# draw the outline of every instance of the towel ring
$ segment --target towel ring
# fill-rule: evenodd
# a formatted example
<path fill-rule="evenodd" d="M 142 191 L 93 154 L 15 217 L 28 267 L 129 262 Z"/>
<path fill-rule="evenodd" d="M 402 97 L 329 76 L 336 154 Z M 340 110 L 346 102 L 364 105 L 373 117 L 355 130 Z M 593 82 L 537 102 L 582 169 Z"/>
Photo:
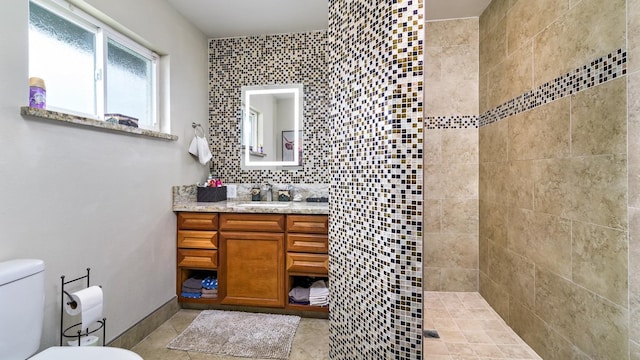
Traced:
<path fill-rule="evenodd" d="M 204 137 L 205 135 L 204 130 L 201 124 L 198 124 L 194 122 L 193 121 L 192 126 L 194 129 L 194 135 L 198 137 Z M 198 135 L 198 130 L 199 128 L 202 134 L 200 135 Z"/>

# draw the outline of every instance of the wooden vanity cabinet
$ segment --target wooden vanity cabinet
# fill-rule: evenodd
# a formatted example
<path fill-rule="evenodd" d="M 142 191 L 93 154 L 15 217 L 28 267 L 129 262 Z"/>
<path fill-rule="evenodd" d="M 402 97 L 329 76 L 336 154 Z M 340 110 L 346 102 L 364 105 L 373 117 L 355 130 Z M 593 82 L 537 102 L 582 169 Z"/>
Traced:
<path fill-rule="evenodd" d="M 285 304 L 284 265 L 285 239 L 285 215 L 277 214 L 250 214 L 224 213 L 220 216 L 220 246 L 221 256 L 219 290 L 222 304 L 231 305 L 274 307 L 282 308 Z"/>
<path fill-rule="evenodd" d="M 179 212 L 177 216 L 177 294 L 180 302 L 216 305 L 227 305 L 268 307 L 293 310 L 328 312 L 328 307 L 289 304 L 289 292 L 298 278 L 328 279 L 328 215 L 229 213 Z M 193 299 L 180 296 L 182 283 L 191 276 L 214 275 L 218 280 L 218 297 Z"/>
<path fill-rule="evenodd" d="M 217 277 L 219 260 L 218 231 L 218 213 L 198 213 L 182 212 L 177 214 L 177 275 L 176 290 L 180 302 L 211 303 L 215 303 L 219 300 L 215 298 L 201 299 L 186 298 L 181 296 L 183 282 L 196 273 L 202 276 L 213 276 Z"/>
<path fill-rule="evenodd" d="M 289 303 L 288 298 L 288 293 L 290 289 L 294 287 L 294 283 L 297 277 L 308 277 L 320 279 L 328 279 L 329 262 L 328 251 L 328 215 L 287 215 L 287 224 L 286 243 L 287 247 L 286 262 L 286 281 L 287 303 L 286 308 L 292 310 L 318 311 L 327 312 L 329 311 L 328 307 L 324 307 L 294 304 Z"/>

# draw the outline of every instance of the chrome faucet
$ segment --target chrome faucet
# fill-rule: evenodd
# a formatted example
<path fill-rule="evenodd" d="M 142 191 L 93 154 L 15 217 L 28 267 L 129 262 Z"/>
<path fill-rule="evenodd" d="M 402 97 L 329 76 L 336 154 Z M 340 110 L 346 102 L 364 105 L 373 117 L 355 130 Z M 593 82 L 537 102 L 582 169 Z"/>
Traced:
<path fill-rule="evenodd" d="M 267 182 L 264 185 L 263 190 L 267 191 L 266 192 L 266 201 L 273 201 L 273 195 L 272 188 L 273 190 L 273 185 Z"/>

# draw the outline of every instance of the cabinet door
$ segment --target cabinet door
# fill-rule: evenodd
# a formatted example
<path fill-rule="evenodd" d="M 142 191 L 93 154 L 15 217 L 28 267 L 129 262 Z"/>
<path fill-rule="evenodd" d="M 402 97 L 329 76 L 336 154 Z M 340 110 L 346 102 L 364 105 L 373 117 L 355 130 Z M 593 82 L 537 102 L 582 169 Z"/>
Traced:
<path fill-rule="evenodd" d="M 256 232 L 223 232 L 219 233 L 220 247 L 220 275 L 221 279 L 219 292 L 222 297 L 221 304 L 256 306 L 279 307 L 284 307 L 285 303 L 284 278 L 284 234 L 280 233 Z"/>

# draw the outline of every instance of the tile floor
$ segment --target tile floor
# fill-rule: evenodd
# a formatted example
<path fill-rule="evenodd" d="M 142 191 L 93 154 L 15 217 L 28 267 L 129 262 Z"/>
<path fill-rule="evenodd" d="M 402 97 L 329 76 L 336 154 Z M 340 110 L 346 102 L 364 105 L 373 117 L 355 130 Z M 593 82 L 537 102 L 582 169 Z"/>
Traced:
<path fill-rule="evenodd" d="M 201 311 L 182 309 L 146 338 L 131 349 L 146 360 L 242 360 L 246 358 L 222 356 L 201 353 L 167 349 L 166 345 L 175 337 L 181 333 L 195 318 Z M 295 335 L 289 360 L 324 360 L 329 358 L 329 322 L 325 319 L 302 318 Z"/>
<path fill-rule="evenodd" d="M 424 355 L 423 360 L 468 360 L 477 359 L 488 360 L 499 359 L 503 360 L 520 359 L 541 359 L 527 344 L 523 342 L 477 292 L 425 292 L 424 301 L 425 316 L 424 329 L 436 330 L 441 338 L 437 339 L 425 338 L 423 343 Z"/>
<path fill-rule="evenodd" d="M 425 338 L 423 344 L 424 360 L 496 360 L 531 359 L 542 360 L 506 324 L 478 293 L 470 292 L 425 292 L 424 300 L 425 318 L 424 329 L 437 330 L 440 338 L 434 339 Z M 183 331 L 201 311 L 182 309 L 132 349 L 145 359 L 156 360 L 242 360 L 243 358 L 229 357 L 167 349 L 166 344 Z M 329 322 L 325 319 L 316 319 L 302 318 L 294 339 L 290 360 L 325 360 L 329 358 Z"/>

